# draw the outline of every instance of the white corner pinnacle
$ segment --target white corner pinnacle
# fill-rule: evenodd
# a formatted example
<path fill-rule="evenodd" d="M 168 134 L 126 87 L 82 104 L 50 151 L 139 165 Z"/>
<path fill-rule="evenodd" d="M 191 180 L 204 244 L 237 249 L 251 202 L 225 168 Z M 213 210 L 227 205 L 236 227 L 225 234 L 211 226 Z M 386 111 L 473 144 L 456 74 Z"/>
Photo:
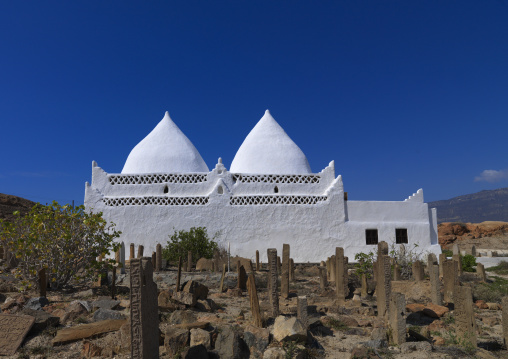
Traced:
<path fill-rule="evenodd" d="M 192 143 L 171 119 L 167 110 L 164 117 L 150 133 L 140 142 L 133 148 L 127 159 L 122 172 L 123 174 L 146 173 L 178 173 L 209 172 L 208 167 L 195 147 Z"/>
<path fill-rule="evenodd" d="M 305 155 L 302 151 L 291 139 L 280 125 L 275 120 L 267 109 L 262 117 L 245 139 L 235 156 L 230 168 L 230 172 L 237 173 L 268 174 L 307 174 L 312 172 L 307 159 Z"/>

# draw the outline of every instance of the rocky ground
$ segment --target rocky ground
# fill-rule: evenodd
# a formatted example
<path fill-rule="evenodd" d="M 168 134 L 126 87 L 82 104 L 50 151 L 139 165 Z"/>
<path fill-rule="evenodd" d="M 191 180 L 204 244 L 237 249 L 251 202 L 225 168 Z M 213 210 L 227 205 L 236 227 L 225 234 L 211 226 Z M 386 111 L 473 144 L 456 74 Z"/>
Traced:
<path fill-rule="evenodd" d="M 281 318 L 270 318 L 266 286 L 268 273 L 264 270 L 255 273 L 264 328 L 253 327 L 248 292 L 236 289 L 237 281 L 236 273 L 228 272 L 225 283 L 228 290 L 220 294 L 218 290 L 221 274 L 208 271 L 182 273 L 182 287 L 188 297 L 175 295 L 176 267 L 153 274 L 159 293 L 160 358 L 406 358 L 508 358 L 503 342 L 501 306 L 497 302 L 487 303 L 476 298 L 475 311 L 479 349 L 472 348 L 465 343 L 456 343 L 453 306 L 441 307 L 430 305 L 430 285 L 428 280 L 422 282 L 404 281 L 392 282 L 392 291 L 404 293 L 406 298 L 407 343 L 398 346 L 390 345 L 390 333 L 384 320 L 377 317 L 375 297 L 370 294 L 359 301 L 347 300 L 344 307 L 336 303 L 332 282 L 327 290 L 320 290 L 317 265 L 297 265 L 294 279 L 290 285 L 290 296 L 288 300 L 280 299 Z M 128 272 L 118 277 L 116 299 L 111 299 L 110 287 L 106 286 L 77 289 L 69 292 L 48 292 L 47 300 L 38 298 L 36 293 L 20 293 L 15 290 L 16 282 L 10 273 L 4 270 L 0 275 L 0 307 L 3 313 L 35 316 L 36 322 L 16 354 L 8 358 L 80 358 L 85 357 L 130 358 L 130 335 L 128 320 L 130 312 Z M 307 331 L 292 320 L 296 316 L 297 296 L 308 296 L 309 326 Z M 71 336 L 92 323 L 106 332 L 60 344 L 62 332 Z M 474 274 L 466 274 L 461 281 L 481 286 Z M 349 285 L 352 290 L 359 284 L 351 269 Z M 369 287 L 374 289 L 374 283 L 370 282 Z"/>

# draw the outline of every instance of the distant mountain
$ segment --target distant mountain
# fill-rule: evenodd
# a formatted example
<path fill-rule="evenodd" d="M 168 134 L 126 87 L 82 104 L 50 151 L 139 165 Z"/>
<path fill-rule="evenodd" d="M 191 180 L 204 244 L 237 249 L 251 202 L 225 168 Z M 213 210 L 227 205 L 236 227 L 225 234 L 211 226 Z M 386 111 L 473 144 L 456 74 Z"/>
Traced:
<path fill-rule="evenodd" d="M 26 199 L 19 197 L 0 193 L 0 219 L 4 219 L 9 220 L 13 218 L 13 211 L 20 211 L 21 214 L 26 214 L 36 203 Z"/>
<path fill-rule="evenodd" d="M 438 223 L 447 222 L 464 222 L 479 223 L 485 221 L 503 221 L 508 222 L 508 187 L 494 190 L 486 190 L 471 194 L 460 196 L 447 200 L 429 202 L 429 208 L 437 208 Z"/>

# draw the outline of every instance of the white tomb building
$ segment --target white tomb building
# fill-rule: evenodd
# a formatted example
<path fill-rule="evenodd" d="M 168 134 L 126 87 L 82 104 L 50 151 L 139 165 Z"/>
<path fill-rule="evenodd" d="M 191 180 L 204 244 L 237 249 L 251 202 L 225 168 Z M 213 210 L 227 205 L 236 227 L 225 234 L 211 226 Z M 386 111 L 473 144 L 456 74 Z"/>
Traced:
<path fill-rule="evenodd" d="M 256 250 L 260 251 L 261 259 L 266 261 L 266 249 L 272 248 L 282 249 L 283 242 L 291 245 L 291 255 L 296 262 L 318 262 L 333 254 L 336 247 L 343 247 L 346 256 L 353 262 L 355 253 L 376 250 L 378 241 L 385 241 L 389 244 L 408 243 L 409 248 L 417 243 L 419 251 L 439 254 L 441 250 L 438 243 L 436 210 L 424 202 L 422 189 L 403 201 L 348 201 L 341 176 L 335 177 L 334 161 L 319 173 L 312 173 L 306 157 L 267 110 L 240 147 L 228 171 L 220 158 L 211 172 L 195 147 L 170 118 L 167 112 L 161 121 L 130 153 L 121 173 L 107 173 L 92 161 L 92 183 L 85 186 L 85 206 L 89 211 L 102 212 L 106 220 L 114 222 L 122 233 L 120 238 L 127 246 L 131 243 L 144 246 L 147 254 L 153 252 L 157 243 L 165 245 L 175 230 L 187 230 L 193 227 L 206 227 L 211 238 L 217 234 L 216 241 L 225 248 L 230 242 L 232 254 L 254 259 Z"/>

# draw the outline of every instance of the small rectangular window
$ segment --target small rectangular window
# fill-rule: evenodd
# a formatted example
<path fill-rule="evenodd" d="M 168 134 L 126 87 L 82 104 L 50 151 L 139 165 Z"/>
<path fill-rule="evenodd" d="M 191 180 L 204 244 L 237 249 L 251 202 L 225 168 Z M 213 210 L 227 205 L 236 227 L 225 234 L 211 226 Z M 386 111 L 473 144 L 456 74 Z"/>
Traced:
<path fill-rule="evenodd" d="M 396 231 L 396 244 L 407 244 L 408 242 L 408 238 L 407 229 L 405 228 L 397 228 Z"/>
<path fill-rule="evenodd" d="M 367 229 L 365 230 L 366 236 L 366 244 L 369 245 L 377 245 L 378 243 L 378 230 L 376 229 Z"/>

